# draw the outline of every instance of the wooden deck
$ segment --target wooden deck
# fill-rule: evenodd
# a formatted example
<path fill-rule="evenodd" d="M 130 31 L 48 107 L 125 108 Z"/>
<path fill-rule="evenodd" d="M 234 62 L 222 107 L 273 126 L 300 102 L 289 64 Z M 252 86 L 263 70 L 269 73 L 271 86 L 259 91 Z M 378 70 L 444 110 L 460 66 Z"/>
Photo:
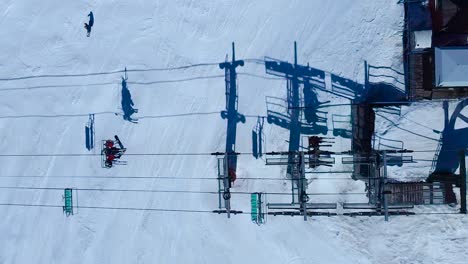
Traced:
<path fill-rule="evenodd" d="M 446 185 L 441 183 L 409 182 L 404 183 L 390 183 L 386 185 L 386 189 L 392 193 L 389 195 L 388 204 L 411 204 L 415 205 L 436 204 L 444 204 L 448 203 L 453 202 L 452 199 L 447 199 L 446 193 L 450 193 L 451 189 L 446 191 Z"/>

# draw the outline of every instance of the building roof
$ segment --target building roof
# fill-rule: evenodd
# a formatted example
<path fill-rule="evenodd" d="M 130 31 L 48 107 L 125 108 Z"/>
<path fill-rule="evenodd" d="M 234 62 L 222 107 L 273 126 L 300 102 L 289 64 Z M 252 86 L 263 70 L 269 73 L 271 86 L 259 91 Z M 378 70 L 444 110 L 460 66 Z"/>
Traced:
<path fill-rule="evenodd" d="M 435 48 L 435 81 L 436 79 L 435 87 L 468 87 L 468 47 L 453 47 L 449 48 Z"/>

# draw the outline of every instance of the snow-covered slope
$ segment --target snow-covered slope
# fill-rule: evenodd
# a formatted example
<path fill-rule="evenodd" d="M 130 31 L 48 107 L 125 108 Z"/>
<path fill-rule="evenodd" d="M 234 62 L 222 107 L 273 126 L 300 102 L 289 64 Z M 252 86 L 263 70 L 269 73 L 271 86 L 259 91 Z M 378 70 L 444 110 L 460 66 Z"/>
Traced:
<path fill-rule="evenodd" d="M 219 114 L 225 107 L 224 72 L 215 64 L 224 61 L 232 41 L 236 42 L 236 57 L 242 59 L 261 59 L 266 56 L 293 61 L 293 42 L 297 40 L 299 62 L 361 83 L 365 80 L 363 62 L 401 69 L 401 31 L 404 9 L 394 1 L 374 0 L 220 1 L 198 0 L 72 1 L 44 0 L 40 4 L 25 0 L 4 0 L 0 10 L 0 128 L 0 149 L 7 154 L 56 154 L 85 153 L 84 129 L 89 113 L 96 113 L 96 138 L 100 140 L 118 134 L 130 153 L 206 153 L 224 150 L 226 122 Z M 247 215 L 234 216 L 228 220 L 224 215 L 166 212 L 80 209 L 73 217 L 65 217 L 59 208 L 29 208 L 0 206 L 0 263 L 351 263 L 438 263 L 442 262 L 463 263 L 467 241 L 466 219 L 453 216 L 444 222 L 441 216 L 396 217 L 386 224 L 382 219 L 316 218 L 304 223 L 301 218 L 270 217 L 264 226 L 254 226 Z M 0 186 L 16 186 L 217 191 L 217 181 L 177 179 L 184 178 L 216 177 L 216 159 L 211 156 L 127 156 L 128 165 L 107 169 L 101 168 L 99 157 L 78 156 L 74 157 L 1 157 Z M 238 125 L 237 152 L 251 152 L 251 130 L 257 120 L 254 116 L 266 114 L 265 96 L 287 97 L 285 80 L 268 79 L 263 65 L 248 61 L 237 71 L 261 76 L 239 75 L 239 112 L 248 116 L 246 123 Z M 157 208 L 212 210 L 217 208 L 217 195 L 206 194 L 79 191 L 79 204 L 83 206 Z M 14 190 L 0 189 L 0 203 L 50 204 L 61 205 L 62 190 Z M 284 177 L 284 169 L 265 166 L 262 161 L 241 155 L 238 165 L 238 177 Z M 113 113 L 120 113 L 121 72 L 126 66 L 128 70 L 128 85 L 140 119 L 138 125 L 126 121 Z M 257 181 L 237 180 L 233 191 L 289 191 L 288 181 Z M 287 148 L 288 131 L 268 124 L 266 128 L 267 150 L 283 150 Z M 318 182 L 309 190 L 319 192 L 363 191 L 363 184 L 349 182 Z M 233 209 L 249 211 L 249 196 L 233 196 Z M 89 178 L 85 176 L 148 176 L 171 177 L 175 179 L 139 179 Z M 95 14 L 95 24 L 88 39 L 83 26 L 90 10 Z M 348 150 L 351 144 L 348 139 L 336 138 L 335 150 Z M 349 107 L 329 108 L 329 117 L 334 113 L 349 113 Z M 159 69 L 207 63 L 200 66 L 168 71 Z M 350 196 L 331 197 L 332 201 L 346 201 Z M 320 99 L 339 101 L 320 93 Z M 438 247 L 440 239 L 447 239 L 443 247 Z M 426 222 L 432 222 L 429 232 L 424 227 Z M 39 178 L 6 176 L 45 176 Z"/>

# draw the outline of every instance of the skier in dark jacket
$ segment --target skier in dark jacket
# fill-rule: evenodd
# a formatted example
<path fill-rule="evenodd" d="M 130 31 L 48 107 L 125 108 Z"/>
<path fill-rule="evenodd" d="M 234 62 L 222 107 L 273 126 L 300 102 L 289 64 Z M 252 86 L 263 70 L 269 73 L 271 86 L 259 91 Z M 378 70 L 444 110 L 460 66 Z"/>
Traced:
<path fill-rule="evenodd" d="M 92 10 L 88 15 L 90 18 L 88 23 L 84 23 L 85 26 L 84 26 L 87 31 L 87 37 L 89 37 L 91 32 L 91 29 L 94 24 L 94 16 L 92 12 Z"/>

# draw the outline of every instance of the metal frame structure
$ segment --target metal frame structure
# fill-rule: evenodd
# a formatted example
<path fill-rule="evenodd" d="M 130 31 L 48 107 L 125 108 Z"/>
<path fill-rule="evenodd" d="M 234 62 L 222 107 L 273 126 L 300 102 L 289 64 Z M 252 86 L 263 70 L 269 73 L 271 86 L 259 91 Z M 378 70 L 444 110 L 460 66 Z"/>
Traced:
<path fill-rule="evenodd" d="M 304 221 L 307 221 L 307 217 L 313 215 L 313 213 L 307 211 L 311 209 L 337 209 L 337 203 L 309 203 L 309 197 L 307 194 L 307 190 L 308 184 L 305 175 L 306 173 L 305 166 L 308 161 L 305 157 L 305 151 L 296 151 L 294 152 L 266 153 L 268 155 L 288 155 L 288 157 L 272 158 L 266 158 L 266 165 L 288 165 L 291 169 L 291 189 L 292 199 L 291 203 L 267 203 L 267 208 L 270 210 L 281 210 L 283 211 L 268 212 L 268 214 L 277 215 L 277 214 L 284 215 L 301 215 L 304 217 Z"/>

